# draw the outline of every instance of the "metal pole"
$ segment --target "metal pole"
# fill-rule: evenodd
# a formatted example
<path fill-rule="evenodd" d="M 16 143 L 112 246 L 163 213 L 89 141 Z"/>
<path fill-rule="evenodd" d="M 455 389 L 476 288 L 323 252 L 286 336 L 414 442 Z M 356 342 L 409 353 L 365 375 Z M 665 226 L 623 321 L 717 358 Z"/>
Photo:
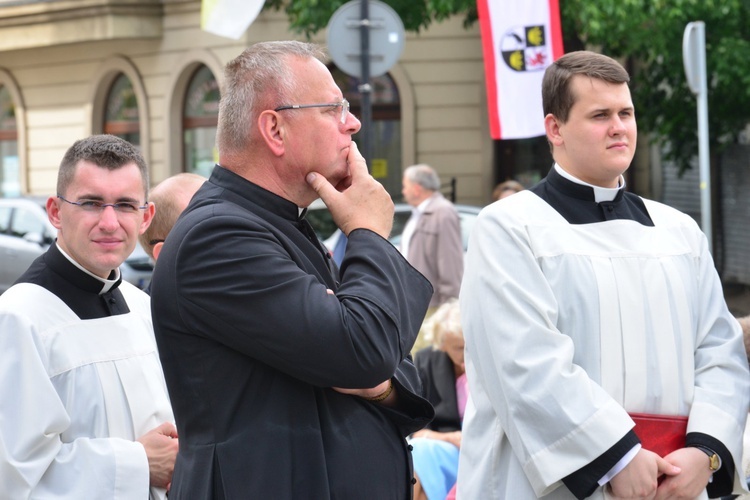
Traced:
<path fill-rule="evenodd" d="M 700 90 L 697 96 L 698 135 L 699 141 L 699 157 L 701 204 L 701 215 L 702 227 L 708 241 L 709 251 L 712 252 L 712 224 L 710 158 L 709 149 L 708 114 L 708 103 L 705 46 L 705 27 L 704 22 L 696 23 L 696 30 L 698 61 L 698 70 L 700 77 Z"/>
<path fill-rule="evenodd" d="M 362 127 L 361 132 L 362 153 L 369 169 L 371 164 L 372 154 L 371 136 L 372 120 L 372 113 L 371 96 L 372 88 L 370 82 L 370 32 L 369 5 L 369 0 L 360 0 L 361 12 L 360 34 L 361 64 L 362 71 L 361 82 L 358 89 L 361 95 L 361 118 Z"/>
<path fill-rule="evenodd" d="M 699 162 L 701 209 L 701 225 L 708 242 L 709 251 L 712 251 L 711 179 L 710 172 L 709 140 L 708 129 L 708 111 L 707 78 L 705 46 L 705 24 L 701 21 L 687 23 L 683 37 L 683 59 L 688 86 L 697 98 L 698 135 L 699 145 Z"/>

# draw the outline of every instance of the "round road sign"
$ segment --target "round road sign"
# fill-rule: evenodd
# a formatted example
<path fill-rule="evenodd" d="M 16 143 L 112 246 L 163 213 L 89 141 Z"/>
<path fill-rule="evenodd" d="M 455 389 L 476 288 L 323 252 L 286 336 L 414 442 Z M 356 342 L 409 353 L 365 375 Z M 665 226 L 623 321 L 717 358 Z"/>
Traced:
<path fill-rule="evenodd" d="M 378 0 L 368 0 L 369 9 L 370 55 L 370 76 L 379 76 L 385 74 L 397 61 L 403 51 L 404 43 L 404 26 L 396 12 L 388 5 Z M 362 74 L 360 31 L 362 25 L 360 0 L 353 0 L 339 7 L 330 19 L 327 28 L 327 39 L 328 51 L 335 64 L 343 71 L 352 76 L 360 78 Z"/>

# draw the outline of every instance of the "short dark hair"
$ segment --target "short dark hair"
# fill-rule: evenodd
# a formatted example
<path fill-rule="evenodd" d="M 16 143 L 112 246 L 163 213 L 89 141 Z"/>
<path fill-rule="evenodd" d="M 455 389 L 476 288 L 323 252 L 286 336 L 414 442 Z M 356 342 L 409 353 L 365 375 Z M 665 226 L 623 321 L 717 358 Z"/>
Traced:
<path fill-rule="evenodd" d="M 105 134 L 100 135 L 94 135 L 77 141 L 66 151 L 59 168 L 57 183 L 57 194 L 64 196 L 74 177 L 77 165 L 81 161 L 88 161 L 108 170 L 115 170 L 131 163 L 136 163 L 141 174 L 146 202 L 148 198 L 149 177 L 147 165 L 139 149 L 132 144 L 116 136 Z"/>
<path fill-rule="evenodd" d="M 543 79 L 542 88 L 543 110 L 545 116 L 552 114 L 563 123 L 567 122 L 570 110 L 575 103 L 575 97 L 571 89 L 571 81 L 574 76 L 581 75 L 617 84 L 628 83 L 630 78 L 627 72 L 620 63 L 610 57 L 590 51 L 575 51 L 564 55 L 554 62 L 546 69 Z"/>

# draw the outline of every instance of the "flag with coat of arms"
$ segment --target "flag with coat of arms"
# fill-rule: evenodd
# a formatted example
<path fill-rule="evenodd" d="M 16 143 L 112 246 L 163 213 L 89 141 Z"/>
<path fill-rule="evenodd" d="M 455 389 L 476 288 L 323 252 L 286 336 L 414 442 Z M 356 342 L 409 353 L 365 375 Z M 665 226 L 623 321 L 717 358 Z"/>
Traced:
<path fill-rule="evenodd" d="M 555 60 L 563 55 L 562 32 L 560 22 L 558 0 L 477 0 L 485 66 L 490 132 L 492 139 L 519 139 L 545 135 L 541 91 L 544 70 Z"/>

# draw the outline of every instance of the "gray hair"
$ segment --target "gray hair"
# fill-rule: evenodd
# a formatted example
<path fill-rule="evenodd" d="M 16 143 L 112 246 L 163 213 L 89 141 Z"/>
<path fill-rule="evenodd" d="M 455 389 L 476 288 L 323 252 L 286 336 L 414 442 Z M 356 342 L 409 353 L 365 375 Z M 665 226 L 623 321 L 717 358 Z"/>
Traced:
<path fill-rule="evenodd" d="M 295 94 L 296 84 L 288 63 L 289 57 L 312 58 L 323 61 L 326 53 L 319 45 L 296 41 L 273 41 L 256 43 L 226 65 L 224 75 L 225 81 L 221 96 L 218 115 L 217 144 L 220 152 L 238 152 L 247 148 L 249 139 L 252 135 L 259 114 L 264 110 L 288 104 L 287 99 Z"/>
<path fill-rule="evenodd" d="M 436 191 L 440 190 L 441 184 L 440 178 L 433 168 L 426 164 L 416 164 L 405 169 L 404 176 L 410 181 L 417 184 L 430 191 Z"/>
<path fill-rule="evenodd" d="M 65 196 L 68 188 L 73 181 L 76 169 L 80 161 L 88 161 L 100 167 L 110 170 L 115 170 L 132 163 L 136 164 L 140 172 L 145 196 L 144 200 L 148 200 L 149 175 L 145 160 L 137 147 L 125 140 L 113 135 L 102 134 L 100 135 L 93 135 L 77 141 L 66 151 L 59 168 L 57 182 L 57 195 Z"/>

